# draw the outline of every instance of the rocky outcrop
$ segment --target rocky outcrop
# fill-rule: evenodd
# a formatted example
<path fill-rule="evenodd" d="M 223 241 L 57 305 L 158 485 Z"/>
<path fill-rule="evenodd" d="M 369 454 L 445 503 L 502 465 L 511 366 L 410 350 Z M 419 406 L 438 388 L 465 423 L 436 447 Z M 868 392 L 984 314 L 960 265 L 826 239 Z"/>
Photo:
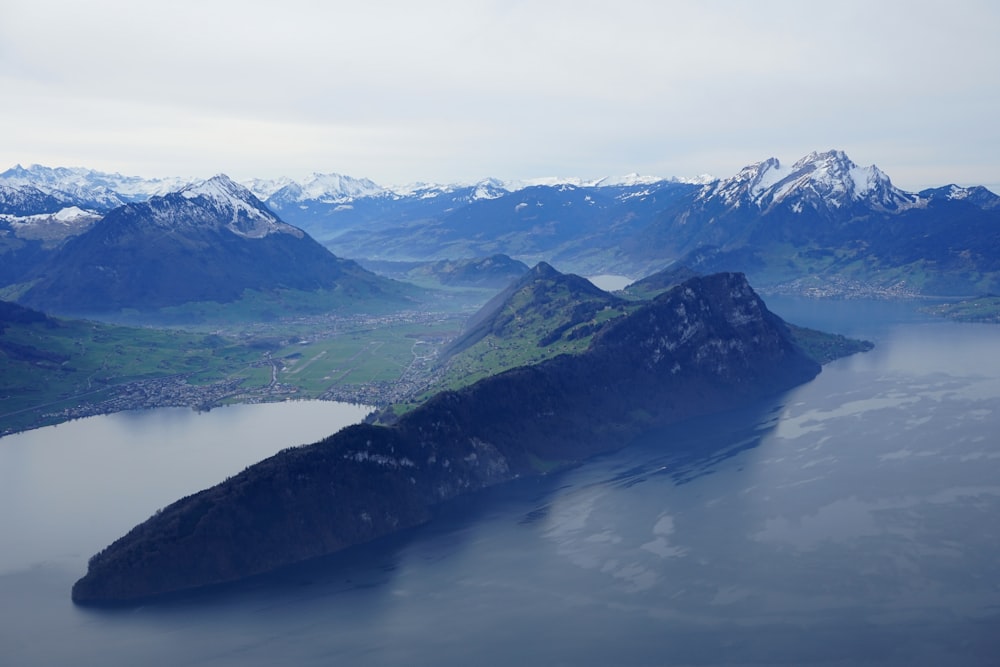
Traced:
<path fill-rule="evenodd" d="M 458 392 L 443 392 L 390 426 L 355 425 L 313 445 L 285 450 L 216 486 L 173 503 L 92 558 L 88 572 L 73 588 L 73 600 L 84 604 L 121 602 L 240 579 L 299 561 L 331 553 L 427 521 L 436 503 L 520 476 L 536 474 L 621 447 L 651 427 L 744 404 L 811 379 L 821 368 L 794 344 L 783 321 L 768 311 L 741 274 L 720 274 L 686 281 L 601 331 L 585 354 L 560 356 L 534 366 L 518 368 L 487 378 Z"/>

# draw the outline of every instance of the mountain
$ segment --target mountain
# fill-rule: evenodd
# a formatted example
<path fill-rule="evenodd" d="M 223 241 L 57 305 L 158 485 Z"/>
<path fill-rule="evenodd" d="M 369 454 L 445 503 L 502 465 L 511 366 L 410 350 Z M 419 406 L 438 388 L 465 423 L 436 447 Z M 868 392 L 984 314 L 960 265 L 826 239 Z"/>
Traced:
<path fill-rule="evenodd" d="M 286 179 L 276 182 L 252 182 L 250 186 L 272 210 L 303 229 L 322 242 L 330 241 L 349 231 L 360 229 L 381 230 L 402 224 L 423 222 L 482 199 L 491 199 L 508 192 L 504 184 L 494 179 L 487 179 L 472 185 L 439 185 L 420 183 L 395 188 L 378 186 L 368 179 L 355 179 L 337 174 L 317 174 L 301 183 Z M 368 259 L 378 257 L 369 252 Z"/>
<path fill-rule="evenodd" d="M 67 239 L 85 232 L 101 216 L 71 204 L 66 198 L 47 193 L 31 185 L 16 186 L 0 184 L 0 286 L 23 280 L 24 276 L 40 264 L 61 244 Z"/>
<path fill-rule="evenodd" d="M 578 354 L 588 347 L 596 334 L 613 320 L 635 309 L 637 305 L 602 290 L 580 276 L 561 273 L 542 261 L 492 298 L 467 320 L 459 334 L 438 353 L 432 383 L 419 393 L 410 396 L 406 401 L 385 409 L 376 416 L 381 421 L 392 421 L 397 411 L 405 412 L 438 391 L 464 387 L 482 378 L 520 366 L 535 364 L 563 354 Z"/>
<path fill-rule="evenodd" d="M 300 205 L 305 202 L 315 202 L 325 204 L 342 204 L 361 197 L 383 194 L 385 189 L 368 179 L 359 179 L 335 173 L 322 174 L 314 173 L 302 182 L 297 182 L 287 178 L 272 180 L 255 179 L 245 184 L 257 197 L 266 202 L 274 211 L 289 205 Z"/>
<path fill-rule="evenodd" d="M 42 312 L 27 308 L 11 302 L 0 300 L 0 334 L 3 334 L 7 327 L 13 324 L 35 324 L 39 323 L 52 326 L 54 325 L 54 321 Z"/>
<path fill-rule="evenodd" d="M 617 449 L 653 427 L 746 404 L 812 379 L 821 368 L 790 341 L 787 326 L 767 309 L 740 274 L 722 274 L 689 280 L 605 328 L 582 355 L 565 355 L 495 375 L 457 392 L 442 392 L 390 426 L 360 425 L 345 429 L 314 445 L 290 448 L 209 489 L 193 494 L 161 510 L 91 559 L 87 574 L 73 586 L 73 599 L 80 604 L 124 602 L 243 578 L 311 558 L 326 555 L 427 521 L 438 503 L 508 480 L 574 464 L 598 453 Z"/>
<path fill-rule="evenodd" d="M 786 169 L 775 157 L 746 167 L 735 176 L 706 187 L 698 196 L 699 202 L 720 199 L 730 206 L 750 206 L 765 212 L 787 200 L 796 210 L 807 206 L 827 213 L 859 206 L 865 209 L 896 211 L 916 204 L 917 198 L 893 186 L 888 176 L 875 166 L 859 167 L 842 151 L 833 150 L 822 153 L 813 152 Z"/>
<path fill-rule="evenodd" d="M 979 209 L 988 210 L 1000 209 L 1000 196 L 981 186 L 967 188 L 952 184 L 942 187 L 922 190 L 919 194 L 920 199 L 930 202 L 944 200 L 965 202 Z"/>
<path fill-rule="evenodd" d="M 419 261 L 474 257 L 502 253 L 532 264 L 542 260 L 581 272 L 601 273 L 622 263 L 621 245 L 641 228 L 652 214 L 699 187 L 689 183 L 662 181 L 653 184 L 577 186 L 569 184 L 533 185 L 487 198 L 458 201 L 455 192 L 444 209 L 410 208 L 403 220 L 387 210 L 378 224 L 356 226 L 324 241 L 333 251 L 350 256 L 390 260 Z"/>
<path fill-rule="evenodd" d="M 663 292 L 685 281 L 698 276 L 700 274 L 683 264 L 677 263 L 631 283 L 622 290 L 622 294 L 628 298 L 643 299 L 650 299 Z"/>
<path fill-rule="evenodd" d="M 734 177 L 702 187 L 700 191 L 665 208 L 624 246 L 625 254 L 639 264 L 671 256 L 699 271 L 742 270 L 759 286 L 791 285 L 800 292 L 813 286 L 821 296 L 840 294 L 849 287 L 865 295 L 959 294 L 991 291 L 1000 286 L 1000 212 L 993 195 L 984 189 L 951 189 L 914 194 L 899 190 L 878 167 L 858 167 L 841 150 L 810 154 L 786 169 L 774 158 L 747 167 Z"/>
<path fill-rule="evenodd" d="M 69 205 L 67 199 L 58 197 L 31 185 L 23 185 L 17 186 L 0 183 L 0 215 L 18 217 L 40 214 L 50 214 L 55 213 Z"/>
<path fill-rule="evenodd" d="M 824 153 L 812 153 L 786 168 L 775 157 L 747 166 L 734 176 L 703 186 L 698 192 L 660 212 L 643 234 L 632 240 L 633 254 L 670 253 L 683 254 L 699 247 L 731 248 L 746 245 L 754 246 L 777 241 L 795 244 L 823 242 L 842 238 L 859 219 L 868 219 L 874 214 L 897 213 L 919 205 L 920 199 L 896 188 L 885 174 L 875 166 L 860 168 L 841 151 L 829 151 Z"/>
<path fill-rule="evenodd" d="M 622 305 L 621 299 L 601 290 L 585 279 L 575 275 L 560 273 L 548 264 L 541 262 L 493 298 L 468 320 L 462 332 L 442 354 L 446 357 L 450 357 L 477 344 L 488 336 L 492 337 L 490 348 L 503 350 L 513 339 L 517 344 L 522 337 L 544 348 L 567 335 L 572 336 L 571 328 L 582 323 L 590 322 L 598 311 Z"/>
<path fill-rule="evenodd" d="M 44 267 L 35 272 L 18 302 L 51 312 L 73 314 L 113 313 L 125 308 L 146 311 L 193 301 L 230 302 L 240 298 L 246 290 L 290 289 L 311 291 L 331 290 L 345 298 L 361 299 L 394 296 L 393 284 L 370 273 L 353 262 L 336 257 L 300 229 L 281 221 L 247 190 L 222 174 L 181 190 L 140 203 L 126 204 L 110 211 L 88 231 L 66 242 Z"/>
<path fill-rule="evenodd" d="M 182 179 L 144 179 L 80 168 L 50 167 L 34 165 L 27 168 L 18 165 L 0 173 L 0 286 L 21 282 L 51 258 L 55 250 L 68 240 L 82 234 L 92 227 L 103 214 L 128 202 L 144 201 L 155 194 L 164 194 L 171 188 L 178 189 L 187 183 Z"/>
<path fill-rule="evenodd" d="M 145 201 L 154 196 L 160 196 L 180 189 L 192 181 L 180 178 L 152 179 L 114 174 L 83 168 L 49 167 L 34 164 L 26 168 L 19 165 L 0 173 L 0 186 L 17 187 L 30 186 L 54 197 L 68 206 L 73 205 L 86 209 L 105 212 L 123 204 Z"/>
<path fill-rule="evenodd" d="M 429 282 L 448 287 L 468 287 L 503 288 L 527 273 L 529 269 L 527 265 L 504 254 L 495 254 L 488 257 L 454 260 L 442 260 L 437 262 L 419 263 L 407 272 L 407 278 L 415 282 Z"/>
<path fill-rule="evenodd" d="M 543 179 L 515 184 L 492 183 L 483 197 L 461 189 L 386 193 L 333 202 L 324 206 L 303 202 L 285 215 L 300 223 L 336 253 L 369 260 L 422 262 L 503 253 L 529 263 L 545 261 L 576 273 L 643 275 L 680 260 L 701 272 L 736 270 L 746 272 L 757 285 L 830 295 L 850 292 L 865 295 L 961 294 L 996 290 L 1000 279 L 994 242 L 1000 218 L 1000 198 L 986 189 L 951 186 L 914 193 L 899 189 L 878 166 L 858 166 L 841 150 L 810 153 L 789 166 L 773 158 L 749 165 L 729 179 L 686 181 L 634 178 L 594 180 Z"/>
<path fill-rule="evenodd" d="M 679 261 L 702 273 L 726 270 L 744 271 L 758 287 L 801 294 L 878 296 L 961 295 L 1000 291 L 1000 197 L 984 188 L 949 185 L 914 193 L 901 190 L 878 166 L 858 166 L 841 150 L 810 153 L 789 166 L 774 157 L 749 165 L 730 178 L 681 180 L 631 176 L 615 179 L 540 179 L 505 183 L 492 178 L 466 185 L 419 184 L 393 188 L 339 174 L 315 174 L 304 180 L 251 181 L 250 185 L 270 210 L 306 232 L 336 254 L 366 262 L 430 262 L 464 260 L 504 254 L 532 266 L 541 260 L 578 274 L 645 275 Z M 81 170 L 17 167 L 0 176 L 0 187 L 33 187 L 34 212 L 52 214 L 71 206 L 99 212 L 113 199 L 133 202 L 167 183 Z M 31 248 L 17 251 L 7 275 L 20 275 L 44 253 Z M 18 215 L 30 214 L 23 205 Z"/>

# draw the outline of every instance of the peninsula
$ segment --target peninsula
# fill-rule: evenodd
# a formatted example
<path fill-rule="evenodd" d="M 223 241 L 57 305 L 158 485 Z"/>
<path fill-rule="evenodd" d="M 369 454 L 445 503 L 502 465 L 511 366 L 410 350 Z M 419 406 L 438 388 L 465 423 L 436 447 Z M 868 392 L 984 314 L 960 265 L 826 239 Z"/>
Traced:
<path fill-rule="evenodd" d="M 88 604 L 122 603 L 237 580 L 341 550 L 429 520 L 435 504 L 496 484 L 573 465 L 593 455 L 621 448 L 648 429 L 700 415 L 731 409 L 789 389 L 814 377 L 822 367 L 796 344 L 787 324 L 769 311 L 741 274 L 724 273 L 689 279 L 602 328 L 585 351 L 502 372 L 458 390 L 441 392 L 388 426 L 365 424 L 350 427 L 312 445 L 286 449 L 213 487 L 174 502 L 91 558 L 87 574 L 73 586 L 73 601 Z"/>

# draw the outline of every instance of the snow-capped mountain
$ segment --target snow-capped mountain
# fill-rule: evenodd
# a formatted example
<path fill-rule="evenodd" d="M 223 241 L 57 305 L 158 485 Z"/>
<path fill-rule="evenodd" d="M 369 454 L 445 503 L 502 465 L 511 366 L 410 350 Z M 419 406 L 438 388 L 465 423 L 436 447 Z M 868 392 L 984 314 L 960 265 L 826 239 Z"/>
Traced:
<path fill-rule="evenodd" d="M 84 233 L 66 243 L 29 277 L 30 283 L 20 302 L 52 312 L 71 314 L 108 313 L 124 308 L 146 310 L 196 301 L 228 302 L 241 298 L 246 290 L 333 290 L 360 298 L 383 297 L 389 292 L 388 282 L 361 268 L 353 261 L 340 259 L 298 228 L 282 222 L 248 190 L 222 174 L 171 193 L 120 206 L 109 212 Z"/>
<path fill-rule="evenodd" d="M 619 177 L 605 177 L 594 179 L 550 177 L 505 181 L 491 177 L 472 183 L 437 183 L 417 182 L 401 185 L 381 186 L 368 179 L 359 179 L 334 173 L 324 174 L 315 173 L 301 182 L 285 177 L 278 179 L 254 179 L 243 183 L 256 195 L 270 206 L 283 209 L 291 204 L 313 203 L 344 206 L 366 198 L 429 200 L 440 197 L 449 197 L 466 202 L 497 198 L 509 193 L 536 186 L 555 187 L 566 186 L 591 188 L 608 187 L 627 187 L 658 184 L 665 182 L 690 183 L 706 183 L 712 178 L 705 176 L 692 179 L 643 176 L 635 173 Z"/>
<path fill-rule="evenodd" d="M 401 185 L 397 185 L 386 187 L 382 195 L 388 198 L 398 200 L 408 199 L 427 200 L 444 197 L 459 202 L 468 202 L 486 199 L 494 199 L 507 193 L 517 188 L 509 183 L 490 177 L 471 184 L 467 183 L 459 183 L 445 184 L 418 182 Z"/>
<path fill-rule="evenodd" d="M 804 272 L 816 276 L 848 267 L 864 277 L 877 272 L 879 281 L 895 280 L 909 270 L 919 277 L 925 260 L 956 278 L 952 283 L 924 286 L 927 293 L 992 290 L 994 250 L 998 245 L 1000 197 L 985 189 L 948 186 L 912 193 L 901 190 L 876 166 L 859 167 L 841 150 L 811 153 L 787 167 L 774 157 L 748 166 L 729 178 L 664 179 L 634 174 L 600 179 L 545 178 L 506 182 L 492 178 L 468 184 L 417 184 L 390 187 L 334 173 L 314 174 L 301 182 L 288 179 L 250 181 L 244 187 L 220 175 L 108 211 L 107 217 L 139 216 L 145 225 L 158 225 L 163 233 L 198 236 L 210 227 L 223 236 L 255 240 L 306 233 L 341 256 L 372 260 L 415 261 L 470 259 L 503 253 L 527 262 L 550 261 L 567 270 L 584 273 L 615 273 L 637 276 L 694 253 L 713 260 L 698 266 L 703 270 L 743 270 L 770 281 L 791 279 Z M 163 187 L 165 183 L 79 169 L 15 168 L 0 175 L 0 209 L 28 216 L 45 213 L 49 233 L 68 229 L 73 206 L 86 211 L 81 196 L 110 203 L 112 197 L 99 188 L 122 188 L 125 194 L 113 193 L 122 200 Z M 41 220 L 24 218 L 25 225 L 0 222 L 8 242 L 6 273 L 19 281 L 26 263 L 39 261 L 36 246 L 23 246 L 23 231 Z M 971 284 L 962 277 L 988 276 Z"/>
<path fill-rule="evenodd" d="M 126 203 L 144 201 L 155 195 L 163 195 L 179 189 L 192 181 L 184 178 L 150 179 L 107 173 L 84 168 L 48 167 L 40 165 L 32 165 L 27 168 L 18 165 L 0 174 L 0 184 L 16 187 L 30 186 L 55 197 L 66 204 L 102 211 L 106 211 Z"/>
<path fill-rule="evenodd" d="M 235 234 L 249 238 L 257 238 L 276 233 L 285 233 L 300 237 L 304 234 L 302 230 L 283 222 L 273 213 L 247 188 L 235 182 L 222 173 L 214 177 L 182 188 L 178 194 L 183 198 L 189 200 L 198 200 L 200 204 L 214 211 L 219 221 L 224 221 L 226 228 Z"/>
<path fill-rule="evenodd" d="M 60 240 L 81 233 L 92 224 L 101 218 L 99 214 L 72 206 L 61 209 L 54 213 L 42 213 L 23 216 L 0 215 L 0 221 L 9 224 L 17 236 L 25 238 L 34 238 L 36 234 L 33 229 L 44 227 L 48 228 L 47 237 Z M 61 228 L 61 231 L 52 232 L 53 228 Z"/>
<path fill-rule="evenodd" d="M 0 215 L 19 216 L 28 216 L 38 214 L 50 214 L 55 213 L 70 204 L 64 199 L 45 192 L 31 185 L 16 186 L 0 183 Z"/>
<path fill-rule="evenodd" d="M 657 185 L 667 183 L 698 184 L 705 184 L 718 180 L 707 174 L 695 177 L 667 177 L 643 175 L 634 172 L 623 176 L 609 176 L 591 179 L 568 177 L 544 177 L 510 181 L 505 184 L 507 191 L 515 191 L 529 187 L 542 186 L 553 187 L 568 186 L 584 188 L 626 187 Z"/>
<path fill-rule="evenodd" d="M 359 179 L 335 173 L 314 173 L 300 183 L 286 177 L 278 179 L 254 179 L 244 184 L 262 201 L 274 200 L 283 203 L 298 202 L 312 200 L 334 204 L 347 202 L 360 197 L 375 196 L 384 193 L 386 189 L 368 179 Z"/>
<path fill-rule="evenodd" d="M 929 201 L 942 200 L 964 202 L 985 210 L 994 210 L 1000 208 L 1000 196 L 982 186 L 964 187 L 951 184 L 942 187 L 923 190 L 919 194 L 920 198 Z"/>
<path fill-rule="evenodd" d="M 887 175 L 875 166 L 859 167 L 843 151 L 831 150 L 823 153 L 813 152 L 799 160 L 790 167 L 785 167 L 774 157 L 745 167 L 735 176 L 705 186 L 699 198 L 703 201 L 718 199 L 730 206 L 752 206 L 764 211 L 791 200 L 797 213 L 807 206 L 814 209 L 829 208 L 847 208 L 859 204 L 876 210 L 897 211 L 919 205 L 920 198 L 895 187 Z"/>

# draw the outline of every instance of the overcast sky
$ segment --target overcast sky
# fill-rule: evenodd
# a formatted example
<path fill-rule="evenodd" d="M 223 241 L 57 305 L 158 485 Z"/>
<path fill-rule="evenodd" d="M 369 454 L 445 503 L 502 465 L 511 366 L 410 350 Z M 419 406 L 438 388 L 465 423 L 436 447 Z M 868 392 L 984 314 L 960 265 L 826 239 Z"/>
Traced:
<path fill-rule="evenodd" d="M 908 191 L 952 182 L 1000 189 L 1000 3 L 993 0 L 684 1 L 463 1 L 177 0 L 1 0 L 0 10 L 0 171 L 17 163 L 87 167 L 130 175 L 206 177 L 222 171 L 238 179 L 335 172 L 392 184 L 567 176 L 590 178 L 631 173 L 665 176 L 732 175 L 742 166 L 773 156 L 788 164 L 814 150 L 843 149 L 857 164 L 876 164 Z"/>

